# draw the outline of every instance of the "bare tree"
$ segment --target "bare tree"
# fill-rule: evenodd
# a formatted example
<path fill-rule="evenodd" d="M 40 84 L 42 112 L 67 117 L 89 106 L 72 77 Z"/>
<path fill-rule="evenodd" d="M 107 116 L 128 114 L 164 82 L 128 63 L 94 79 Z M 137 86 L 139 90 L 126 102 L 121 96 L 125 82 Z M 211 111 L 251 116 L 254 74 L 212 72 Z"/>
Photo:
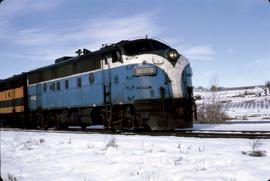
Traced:
<path fill-rule="evenodd" d="M 210 87 L 214 86 L 218 87 L 219 85 L 219 81 L 218 76 L 215 72 L 215 75 L 214 73 L 210 79 L 210 83 L 209 81 Z"/>
<path fill-rule="evenodd" d="M 219 90 L 219 81 L 217 76 L 216 74 L 211 78 L 210 83 L 210 102 L 206 102 L 199 106 L 198 111 L 198 122 L 203 123 L 218 123 L 223 122 L 228 119 L 228 118 L 224 112 L 222 110 L 222 105 L 219 101 L 218 95 L 217 91 Z"/>
<path fill-rule="evenodd" d="M 217 74 L 215 74 L 211 77 L 210 82 L 210 90 L 211 94 L 212 104 L 216 104 L 217 102 L 217 93 L 216 93 L 219 89 L 218 90 L 219 84 L 219 82 Z"/>

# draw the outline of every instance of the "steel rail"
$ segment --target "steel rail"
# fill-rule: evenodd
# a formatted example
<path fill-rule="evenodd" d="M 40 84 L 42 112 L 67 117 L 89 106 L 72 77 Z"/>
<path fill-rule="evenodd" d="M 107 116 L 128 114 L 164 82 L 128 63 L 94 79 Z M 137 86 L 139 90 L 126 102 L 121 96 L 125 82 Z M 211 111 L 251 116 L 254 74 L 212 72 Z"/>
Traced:
<path fill-rule="evenodd" d="M 234 138 L 255 139 L 270 139 L 270 131 L 249 131 L 243 130 L 245 131 L 237 130 L 186 130 L 166 131 L 161 130 L 163 131 L 155 130 L 157 131 L 134 130 L 121 130 L 99 129 L 85 129 L 87 130 L 76 129 L 56 130 L 52 129 L 46 130 L 42 130 L 36 129 L 32 130 L 13 128 L 1 128 L 0 131 L 11 131 L 32 132 L 59 133 L 92 134 L 102 134 L 123 135 L 134 135 L 155 136 L 169 136 L 184 137 L 205 138 Z"/>

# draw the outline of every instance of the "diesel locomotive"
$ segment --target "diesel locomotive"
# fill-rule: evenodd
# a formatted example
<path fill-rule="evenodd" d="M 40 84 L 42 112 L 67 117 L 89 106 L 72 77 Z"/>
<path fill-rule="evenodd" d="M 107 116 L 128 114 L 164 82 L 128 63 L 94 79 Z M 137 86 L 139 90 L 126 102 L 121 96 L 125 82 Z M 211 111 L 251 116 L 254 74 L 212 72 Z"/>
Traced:
<path fill-rule="evenodd" d="M 136 129 L 169 130 L 177 128 L 185 128 L 192 127 L 194 114 L 194 103 L 192 85 L 192 69 L 187 59 L 176 50 L 165 44 L 154 39 L 144 38 L 146 39 L 125 40 L 109 45 L 104 45 L 98 50 L 92 52 L 86 49 L 76 51 L 77 56 L 71 57 L 66 56 L 56 59 L 54 64 L 19 74 L 4 80 L 0 80 L 0 114 L 1 126 L 10 126 L 28 128 L 55 128 L 60 129 L 72 125 L 78 125 L 84 128 L 91 125 L 104 125 L 105 128 L 112 129 Z"/>

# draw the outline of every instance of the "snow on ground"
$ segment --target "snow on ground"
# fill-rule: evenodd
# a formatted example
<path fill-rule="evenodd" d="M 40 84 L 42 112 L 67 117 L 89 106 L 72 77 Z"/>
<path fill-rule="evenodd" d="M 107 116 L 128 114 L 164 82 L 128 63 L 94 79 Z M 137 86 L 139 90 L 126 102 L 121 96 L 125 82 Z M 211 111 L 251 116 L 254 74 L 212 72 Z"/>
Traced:
<path fill-rule="evenodd" d="M 16 177 L 18 181 L 49 181 L 53 180 L 62 181 L 103 181 L 107 180 L 114 181 L 179 181 L 204 181 L 265 181 L 270 179 L 269 164 L 270 166 L 270 140 L 260 140 L 263 145 L 259 148 L 267 152 L 265 157 L 253 157 L 242 154 L 242 151 L 249 151 L 251 148 L 250 144 L 255 140 L 241 139 L 219 139 L 168 137 L 163 136 L 157 137 L 148 136 L 91 134 L 54 133 L 42 132 L 23 132 L 5 131 L 1 130 L 1 167 L 2 177 L 6 178 L 8 173 Z"/>
<path fill-rule="evenodd" d="M 214 92 L 204 91 L 198 91 L 194 93 L 195 97 L 199 98 L 201 99 L 195 100 L 199 108 L 203 104 L 208 104 L 212 102 L 214 97 L 217 102 L 221 103 L 223 109 L 227 114 L 230 117 L 234 119 L 241 119 L 245 120 L 252 119 L 257 119 L 261 120 L 270 119 L 270 93 L 268 89 L 263 89 L 258 87 L 253 89 L 231 90 L 226 90 Z"/>

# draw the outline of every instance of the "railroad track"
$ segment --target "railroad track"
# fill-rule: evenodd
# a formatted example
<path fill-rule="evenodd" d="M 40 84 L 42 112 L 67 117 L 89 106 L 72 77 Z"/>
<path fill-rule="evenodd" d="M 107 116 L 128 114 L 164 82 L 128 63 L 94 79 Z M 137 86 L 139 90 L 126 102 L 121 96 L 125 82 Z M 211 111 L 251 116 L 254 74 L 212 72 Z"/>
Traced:
<path fill-rule="evenodd" d="M 246 131 L 226 130 L 186 130 L 164 131 L 154 131 L 136 130 L 132 131 L 128 130 L 120 130 L 98 129 L 89 129 L 83 130 L 76 128 L 69 129 L 63 130 L 52 130 L 54 129 L 46 130 L 31 130 L 12 128 L 1 128 L 1 131 L 13 131 L 34 132 L 38 132 L 59 133 L 64 133 L 85 134 L 102 134 L 123 135 L 132 135 L 165 136 L 187 137 L 209 138 L 234 138 L 255 139 L 270 139 L 270 131 Z"/>

